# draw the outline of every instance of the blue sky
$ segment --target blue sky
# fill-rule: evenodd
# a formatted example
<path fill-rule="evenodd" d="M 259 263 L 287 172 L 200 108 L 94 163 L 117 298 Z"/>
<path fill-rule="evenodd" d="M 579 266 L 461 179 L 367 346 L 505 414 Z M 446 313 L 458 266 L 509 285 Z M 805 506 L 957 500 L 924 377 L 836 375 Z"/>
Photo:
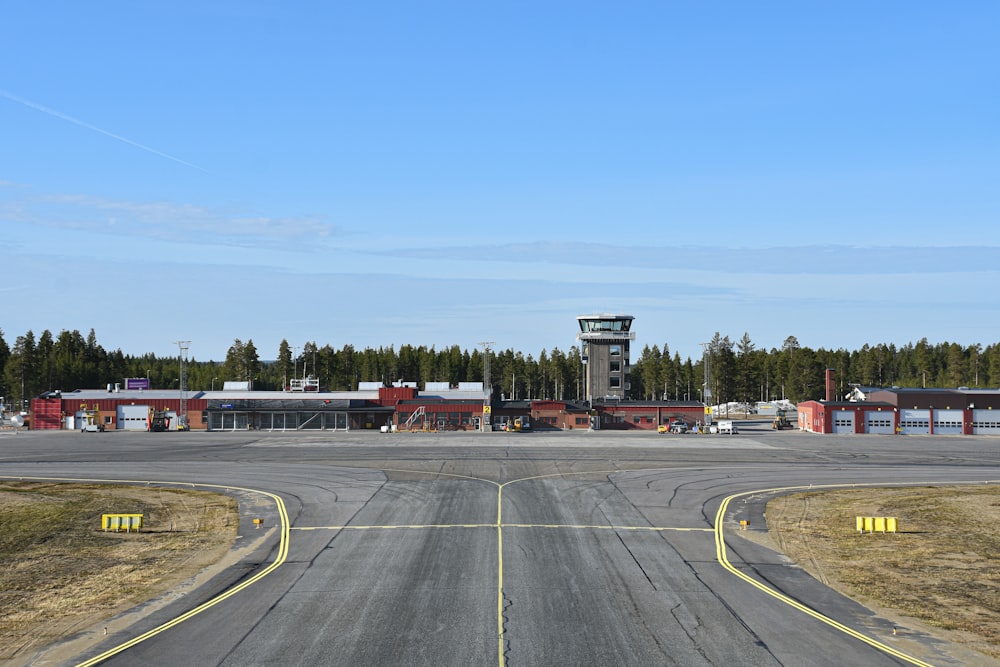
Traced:
<path fill-rule="evenodd" d="M 530 354 L 575 345 L 576 315 L 611 311 L 635 316 L 636 346 L 665 344 L 687 358 L 717 331 L 735 340 L 747 332 L 758 348 L 779 347 L 789 335 L 810 347 L 858 349 L 866 343 L 929 341 L 990 344 L 1000 340 L 1000 237 L 996 225 L 1000 211 L 1000 5 L 993 2 L 767 3 L 605 2 L 46 2 L 9 4 L 0 15 L 0 295 L 0 328 L 9 344 L 26 331 L 95 330 L 103 346 L 130 354 L 176 354 L 175 340 L 191 340 L 191 357 L 221 360 L 235 338 L 254 341 L 263 358 L 274 358 L 280 341 L 371 347 L 408 344 L 473 349 L 483 340 Z"/>

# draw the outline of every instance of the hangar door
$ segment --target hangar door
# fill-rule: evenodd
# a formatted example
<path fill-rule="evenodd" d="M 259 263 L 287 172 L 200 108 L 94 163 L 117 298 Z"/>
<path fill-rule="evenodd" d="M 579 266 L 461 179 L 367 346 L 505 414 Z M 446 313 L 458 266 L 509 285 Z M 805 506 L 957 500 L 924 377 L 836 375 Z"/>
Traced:
<path fill-rule="evenodd" d="M 973 435 L 1000 435 L 1000 410 L 976 409 L 972 409 L 972 431 Z"/>
<path fill-rule="evenodd" d="M 929 434 L 930 430 L 930 419 L 929 410 L 900 409 L 900 432 L 904 434 Z"/>
<path fill-rule="evenodd" d="M 895 429 L 894 422 L 894 417 L 895 413 L 891 411 L 866 411 L 866 425 L 865 432 L 871 434 L 893 434 Z"/>
<path fill-rule="evenodd" d="M 963 410 L 936 410 L 934 413 L 934 433 L 942 435 L 960 435 L 964 432 L 962 428 L 964 412 Z"/>
<path fill-rule="evenodd" d="M 833 414 L 833 433 L 855 433 L 855 413 L 852 411 L 835 411 Z"/>

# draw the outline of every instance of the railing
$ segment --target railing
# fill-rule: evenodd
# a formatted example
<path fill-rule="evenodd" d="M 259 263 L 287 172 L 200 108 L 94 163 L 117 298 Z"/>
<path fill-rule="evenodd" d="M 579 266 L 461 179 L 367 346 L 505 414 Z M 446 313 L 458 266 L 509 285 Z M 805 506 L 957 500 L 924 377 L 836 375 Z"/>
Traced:
<path fill-rule="evenodd" d="M 424 406 L 420 406 L 412 413 L 406 421 L 404 425 L 403 430 L 412 430 L 412 425 L 418 418 L 423 417 L 426 421 L 426 412 Z"/>

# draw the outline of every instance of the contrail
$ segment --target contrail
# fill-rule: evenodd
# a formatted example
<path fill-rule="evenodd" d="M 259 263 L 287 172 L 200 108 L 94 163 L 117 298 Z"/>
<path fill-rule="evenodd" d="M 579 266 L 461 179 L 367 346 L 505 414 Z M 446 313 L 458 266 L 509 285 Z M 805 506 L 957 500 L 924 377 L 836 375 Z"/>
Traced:
<path fill-rule="evenodd" d="M 208 173 L 206 169 L 163 152 L 115 134 L 68 115 L 0 89 L 0 96 L 28 107 L 85 128 L 102 134 L 119 141 L 195 169 Z"/>

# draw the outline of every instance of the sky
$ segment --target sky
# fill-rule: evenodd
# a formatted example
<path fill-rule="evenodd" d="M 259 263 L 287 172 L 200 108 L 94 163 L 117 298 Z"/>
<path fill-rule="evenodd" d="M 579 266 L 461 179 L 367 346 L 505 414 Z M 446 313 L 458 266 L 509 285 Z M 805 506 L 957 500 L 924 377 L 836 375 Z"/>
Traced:
<path fill-rule="evenodd" d="M 414 346 L 513 349 L 532 355 L 576 345 L 576 315 L 615 313 L 634 316 L 633 359 L 646 344 L 696 359 L 716 331 L 736 342 L 746 333 L 758 349 L 779 348 L 790 335 L 807 347 L 856 350 L 867 344 L 928 341 L 993 344 L 1000 340 L 1000 39 L 1000 4 L 993 2 L 625 2 L 553 1 L 299 2 L 53 2 L 7 3 L 0 13 L 0 328 L 8 345 L 28 331 L 94 330 L 102 347 L 130 354 L 176 355 L 183 339 L 193 360 L 222 360 L 235 339 L 253 340 L 262 359 L 275 358 L 281 341 L 359 348 Z"/>

